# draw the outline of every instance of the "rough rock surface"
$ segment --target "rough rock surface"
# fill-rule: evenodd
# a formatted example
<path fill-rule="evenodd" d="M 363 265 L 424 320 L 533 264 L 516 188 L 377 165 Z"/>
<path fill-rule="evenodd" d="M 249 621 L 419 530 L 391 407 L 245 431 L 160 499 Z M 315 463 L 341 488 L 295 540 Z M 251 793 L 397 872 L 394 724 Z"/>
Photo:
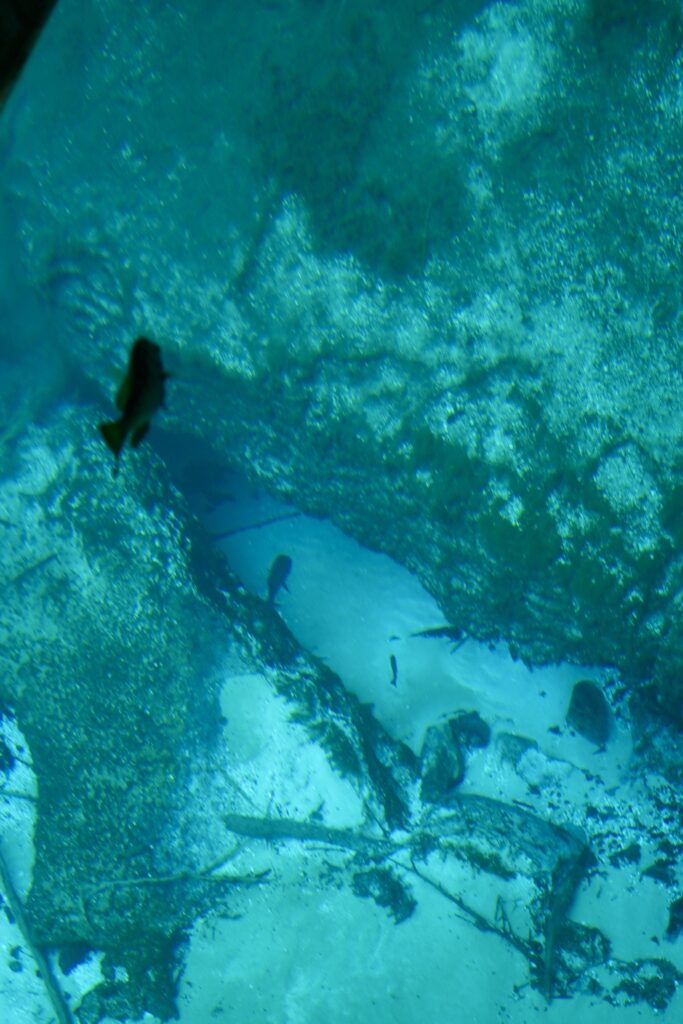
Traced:
<path fill-rule="evenodd" d="M 0 242 L 17 257 L 0 268 L 0 296 L 14 299 L 2 322 L 17 350 L 49 349 L 28 395 L 22 377 L 2 373 L 2 532 L 10 539 L 2 581 L 3 700 L 16 710 L 39 776 L 37 857 L 29 910 L 38 942 L 67 951 L 79 944 L 104 950 L 106 979 L 83 1016 L 173 1014 L 173 978 L 186 927 L 209 906 L 230 912 L 256 876 L 212 877 L 211 865 L 175 840 L 188 812 L 185 784 L 217 734 L 216 673 L 226 657 L 262 672 L 342 777 L 352 779 L 369 820 L 408 832 L 421 882 L 446 853 L 504 877 L 531 862 L 536 897 L 534 925 L 468 918 L 513 942 L 530 961 L 534 983 L 549 995 L 576 992 L 587 979 L 608 1000 L 665 1006 L 681 978 L 666 960 L 615 961 L 599 930 L 562 923 L 584 863 L 580 840 L 532 814 L 492 802 L 460 804 L 435 825 L 414 812 L 418 764 L 326 670 L 297 646 L 274 614 L 216 571 L 185 507 L 149 448 L 117 491 L 93 433 L 138 330 L 158 340 L 173 373 L 165 422 L 178 436 L 191 435 L 269 490 L 397 559 L 416 573 L 458 629 L 485 640 L 507 639 L 513 652 L 535 664 L 563 659 L 616 666 L 631 689 L 640 763 L 654 769 L 630 817 L 614 794 L 584 809 L 590 844 L 600 857 L 616 857 L 642 840 L 641 807 L 655 808 L 656 873 L 649 880 L 674 890 L 668 867 L 680 854 L 681 727 L 683 723 L 683 486 L 681 482 L 681 161 L 683 20 L 676 0 L 612 5 L 601 0 L 529 0 L 525 3 L 379 2 L 204 5 L 189 34 L 186 15 L 173 5 L 139 4 L 132 19 L 115 0 L 90 6 L 62 0 L 1 120 Z M 402 850 L 390 870 L 372 863 L 347 869 L 349 886 L 405 919 L 412 905 Z M 320 823 L 266 823 L 252 840 L 278 841 L 321 840 Z M 510 737 L 509 764 L 533 777 L 532 741 Z M 562 802 L 542 776 L 545 815 Z M 441 878 L 425 881 L 467 913 Z"/>
<path fill-rule="evenodd" d="M 680 273 L 681 166 L 669 156 L 679 150 L 683 21 L 676 0 L 624 5 L 618 17 L 600 0 L 456 5 L 441 3 L 250 4 L 248 15 L 210 5 L 194 22 L 190 49 L 183 12 L 142 4 L 131 21 L 112 0 L 103 0 L 85 19 L 75 0 L 63 0 L 3 118 L 4 229 L 29 281 L 53 308 L 47 328 L 105 397 L 108 369 L 121 365 L 134 322 L 163 344 L 177 378 L 168 402 L 176 428 L 201 436 L 273 492 L 336 522 L 368 546 L 384 550 L 416 572 L 453 622 L 480 639 L 504 638 L 530 663 L 567 659 L 618 666 L 629 685 L 652 677 L 680 697 L 682 656 Z"/>

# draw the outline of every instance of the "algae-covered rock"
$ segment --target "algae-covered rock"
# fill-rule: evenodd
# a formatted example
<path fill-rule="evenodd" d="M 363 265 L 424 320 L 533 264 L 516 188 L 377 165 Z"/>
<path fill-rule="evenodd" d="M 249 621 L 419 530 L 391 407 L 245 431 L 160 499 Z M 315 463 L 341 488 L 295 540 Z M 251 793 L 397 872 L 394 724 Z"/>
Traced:
<path fill-rule="evenodd" d="M 425 736 L 420 756 L 421 785 L 420 790 L 422 799 L 430 803 L 437 803 L 447 800 L 449 796 L 462 781 L 465 774 L 465 761 L 461 748 L 448 723 L 429 727 Z"/>

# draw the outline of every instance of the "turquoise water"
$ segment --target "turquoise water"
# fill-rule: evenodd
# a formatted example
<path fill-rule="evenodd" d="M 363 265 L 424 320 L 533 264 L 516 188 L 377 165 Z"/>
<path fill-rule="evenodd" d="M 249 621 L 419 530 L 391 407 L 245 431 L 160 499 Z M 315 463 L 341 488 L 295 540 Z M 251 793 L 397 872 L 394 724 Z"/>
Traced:
<path fill-rule="evenodd" d="M 0 406 L 2 410 L 0 680 L 0 1006 L 11 1021 L 283 1022 L 548 1021 L 678 1020 L 683 972 L 681 890 L 682 564 L 680 272 L 681 18 L 677 4 L 551 0 L 491 4 L 312 0 L 125 4 L 61 0 L 0 118 Z M 158 376 L 120 392 L 136 337 L 160 346 L 165 402 Z M 122 413 L 129 438 L 150 421 L 145 439 L 113 456 L 97 427 Z M 269 602 L 269 572 L 283 554 L 292 568 Z"/>

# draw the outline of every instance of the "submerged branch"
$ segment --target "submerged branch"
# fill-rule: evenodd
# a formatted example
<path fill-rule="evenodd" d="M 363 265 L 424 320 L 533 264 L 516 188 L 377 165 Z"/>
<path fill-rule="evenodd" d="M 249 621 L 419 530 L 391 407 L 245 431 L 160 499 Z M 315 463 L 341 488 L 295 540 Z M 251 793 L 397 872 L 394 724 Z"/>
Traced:
<path fill-rule="evenodd" d="M 557 932 L 565 918 L 573 896 L 590 860 L 590 851 L 577 836 L 519 809 L 489 798 L 473 795 L 460 795 L 445 812 L 428 814 L 420 830 L 399 841 L 324 825 L 320 822 L 230 814 L 223 817 L 226 827 L 238 835 L 268 842 L 288 840 L 311 841 L 349 850 L 374 861 L 391 859 L 398 867 L 415 875 L 458 907 L 464 919 L 481 931 L 494 933 L 522 954 L 527 959 L 538 982 L 538 987 L 549 1003 L 552 999 Z M 490 920 L 417 867 L 416 863 L 435 851 L 467 860 L 476 867 L 506 881 L 525 869 L 536 884 L 537 896 L 530 910 L 538 935 L 537 939 L 516 934 L 499 899 L 496 912 L 501 921 Z M 410 864 L 405 864 L 402 855 L 409 854 Z"/>
<path fill-rule="evenodd" d="M 163 876 L 146 876 L 118 879 L 105 882 L 91 889 L 87 894 L 81 896 L 81 907 L 84 918 L 90 926 L 94 927 L 89 911 L 90 905 L 97 896 L 118 889 L 179 884 L 187 882 L 209 881 L 239 885 L 259 885 L 270 873 L 270 869 L 246 875 L 227 875 L 215 873 L 233 858 L 239 852 L 239 848 L 225 852 L 208 864 L 198 870 L 189 869 Z"/>
<path fill-rule="evenodd" d="M 236 814 L 224 815 L 223 820 L 229 830 L 239 835 L 270 841 L 292 839 L 301 841 L 312 840 L 356 851 L 374 857 L 384 858 L 401 849 L 402 845 L 388 839 L 370 836 L 347 829 L 334 828 L 310 821 L 303 822 L 292 819 L 278 818 L 262 818 Z"/>
<path fill-rule="evenodd" d="M 532 956 L 532 951 L 529 944 L 514 934 L 509 924 L 498 927 L 469 905 L 460 897 L 450 892 L 441 884 L 420 871 L 413 862 L 409 870 L 459 908 L 467 922 L 474 925 L 479 931 L 493 933 L 511 945 L 520 952 L 529 960 Z"/>
<path fill-rule="evenodd" d="M 7 864 L 0 848 L 0 881 L 5 892 L 8 904 L 26 944 L 37 965 L 39 974 L 42 980 L 57 1020 L 59 1024 L 74 1024 L 74 1019 L 66 1002 L 65 997 L 58 984 L 48 960 L 37 946 L 32 936 L 30 924 L 23 905 L 13 884 Z"/>

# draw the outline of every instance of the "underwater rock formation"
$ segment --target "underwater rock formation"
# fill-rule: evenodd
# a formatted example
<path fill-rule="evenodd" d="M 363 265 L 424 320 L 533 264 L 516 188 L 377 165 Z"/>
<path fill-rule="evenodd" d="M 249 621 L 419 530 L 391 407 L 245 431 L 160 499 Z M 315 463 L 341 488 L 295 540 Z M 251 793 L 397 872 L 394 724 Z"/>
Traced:
<path fill-rule="evenodd" d="M 94 949 L 103 952 L 103 982 L 85 997 L 80 1019 L 94 1023 L 105 1015 L 141 1016 L 146 1010 L 165 1020 L 173 1014 L 186 933 L 199 914 L 247 912 L 241 896 L 252 887 L 277 884 L 268 862 L 257 870 L 240 870 L 229 836 L 248 844 L 312 846 L 320 852 L 318 885 L 345 885 L 358 896 L 373 899 L 399 923 L 411 916 L 423 884 L 434 889 L 476 928 L 493 933 L 527 959 L 533 985 L 551 999 L 561 978 L 562 991 L 578 984 L 582 968 L 564 963 L 561 936 L 572 898 L 593 859 L 583 838 L 524 809 L 451 789 L 463 762 L 449 762 L 448 781 L 433 777 L 450 724 L 441 724 L 426 745 L 421 781 L 418 760 L 408 748 L 392 739 L 338 677 L 302 650 L 267 601 L 247 594 L 220 563 L 150 448 L 127 467 L 128 488 L 111 479 L 106 451 L 95 434 L 74 446 L 76 419 L 97 422 L 96 410 L 64 409 L 42 427 L 29 428 L 4 466 L 0 489 L 4 529 L 14 531 L 13 562 L 6 565 L 1 622 L 12 672 L 1 677 L 0 702 L 13 708 L 29 746 L 38 781 L 36 863 L 27 911 L 36 945 L 62 951 L 65 963 Z M 220 723 L 216 691 L 227 665 L 255 671 L 288 706 L 287 730 L 304 730 L 306 742 L 320 748 L 333 775 L 352 786 L 364 825 L 340 829 L 313 815 L 306 820 L 255 813 L 236 780 L 225 779 L 220 829 L 199 818 L 193 779 L 212 765 Z M 490 917 L 465 899 L 450 879 L 450 868 L 462 864 L 501 883 L 499 910 Z M 527 880 L 530 894 L 520 919 L 505 887 L 518 876 Z M 425 798 L 445 800 L 443 808 L 418 799 L 420 784 Z"/>
<path fill-rule="evenodd" d="M 448 800 L 465 775 L 465 761 L 461 748 L 447 723 L 428 727 L 420 755 L 421 786 L 420 790 L 422 799 L 430 803 L 440 803 Z"/>
<path fill-rule="evenodd" d="M 609 707 L 602 691 L 596 684 L 585 680 L 576 683 L 573 688 L 570 703 L 567 712 L 567 723 L 585 738 L 599 746 L 606 744 L 610 735 L 611 721 Z"/>
<path fill-rule="evenodd" d="M 83 1006 L 84 1022 L 108 1015 L 172 1017 L 186 932 L 201 914 L 244 912 L 247 891 L 274 883 L 269 871 L 232 870 L 228 832 L 252 849 L 321 846 L 320 883 L 344 886 L 406 923 L 427 885 L 476 928 L 494 933 L 527 960 L 533 985 L 548 998 L 586 990 L 619 1006 L 644 1000 L 661 1010 L 681 979 L 667 960 L 614 960 L 600 930 L 566 921 L 572 898 L 594 855 L 626 859 L 643 839 L 639 815 L 624 826 L 616 800 L 585 805 L 586 839 L 526 808 L 449 790 L 462 769 L 438 741 L 422 766 L 330 672 L 295 641 L 276 613 L 222 570 L 152 447 L 131 457 L 125 487 L 114 488 L 93 429 L 127 353 L 133 323 L 154 334 L 173 374 L 163 427 L 194 438 L 269 491 L 392 556 L 419 576 L 460 636 L 508 641 L 513 654 L 532 664 L 562 660 L 615 666 L 631 691 L 639 760 L 680 783 L 683 706 L 683 496 L 679 428 L 680 243 L 679 80 L 683 29 L 677 1 L 624 5 L 617 25 L 606 4 L 527 4 L 380 3 L 207 5 L 188 50 L 186 21 L 175 5 L 137 5 L 134 25 L 120 4 L 61 1 L 47 31 L 41 61 L 31 63 L 0 119 L 0 242 L 15 258 L 0 269 L 3 302 L 21 276 L 23 302 L 4 326 L 17 350 L 42 337 L 69 364 L 77 394 L 39 383 L 60 405 L 20 414 L 5 381 L 1 529 L 7 538 L 0 617 L 6 665 L 0 697 L 18 713 L 39 780 L 35 875 L 27 912 L 41 946 L 104 952 L 104 981 Z M 200 843 L 191 780 L 212 761 L 221 726 L 216 693 L 227 666 L 263 678 L 334 775 L 357 795 L 358 822 L 342 830 L 317 817 L 252 807 L 235 784 L 209 854 Z M 486 916 L 451 884 L 454 864 L 502 883 L 496 912 Z M 536 768 L 537 741 L 498 733 L 501 760 L 520 771 Z M 649 797 L 669 835 L 680 829 L 680 796 L 657 781 Z M 569 721 L 592 739 L 605 733 L 603 712 L 575 708 Z M 481 723 L 456 719 L 450 730 L 466 749 L 489 741 Z M 522 877 L 531 900 L 519 913 L 504 887 Z M 668 927 L 678 935 L 676 903 Z"/>
<path fill-rule="evenodd" d="M 679 168 L 669 161 L 678 144 L 676 56 L 683 31 L 674 0 L 627 10 L 619 23 L 620 47 L 612 47 L 613 20 L 551 2 L 540 19 L 531 5 L 408 4 L 255 4 L 248 14 L 216 9 L 193 25 L 202 67 L 190 72 L 183 40 L 187 28 L 176 11 L 140 8 L 133 72 L 127 19 L 121 11 L 92 12 L 86 38 L 98 59 L 65 63 L 62 56 L 85 31 L 82 12 L 65 0 L 51 19 L 42 61 L 30 67 L 4 115 L 5 193 L 13 210 L 6 227 L 27 279 L 53 307 L 50 332 L 98 385 L 120 359 L 133 321 L 149 323 L 177 373 L 169 422 L 206 440 L 266 488 L 314 514 L 327 516 L 367 546 L 383 550 L 416 573 L 449 617 L 474 638 L 508 640 L 516 653 L 532 664 L 561 660 L 616 665 L 632 687 L 652 676 L 680 704 L 683 673 L 680 450 L 673 411 L 682 383 L 676 342 L 683 291 L 677 272 Z M 65 136 L 40 128 L 66 117 Z"/>

